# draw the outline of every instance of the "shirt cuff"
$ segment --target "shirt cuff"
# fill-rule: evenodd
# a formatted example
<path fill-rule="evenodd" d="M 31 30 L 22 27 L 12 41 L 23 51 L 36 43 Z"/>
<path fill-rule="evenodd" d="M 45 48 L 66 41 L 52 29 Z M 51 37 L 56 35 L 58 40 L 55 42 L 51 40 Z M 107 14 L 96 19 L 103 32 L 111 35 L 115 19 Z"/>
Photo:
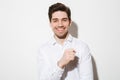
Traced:
<path fill-rule="evenodd" d="M 63 71 L 64 73 L 64 67 L 63 69 L 61 68 L 56 64 L 55 67 L 55 72 L 56 76 L 61 77 L 62 77 Z"/>

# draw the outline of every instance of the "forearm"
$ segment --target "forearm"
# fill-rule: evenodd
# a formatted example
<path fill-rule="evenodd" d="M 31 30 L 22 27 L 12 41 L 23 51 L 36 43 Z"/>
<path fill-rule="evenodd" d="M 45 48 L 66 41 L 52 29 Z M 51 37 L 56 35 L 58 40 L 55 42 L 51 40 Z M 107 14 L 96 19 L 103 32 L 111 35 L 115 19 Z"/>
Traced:
<path fill-rule="evenodd" d="M 92 61 L 92 57 L 89 49 L 88 46 L 85 46 L 82 52 L 81 58 L 79 62 L 79 70 L 80 76 L 80 80 L 93 80 L 93 72 Z"/>
<path fill-rule="evenodd" d="M 40 73 L 39 77 L 40 75 L 39 80 L 60 80 L 62 76 L 64 70 L 60 68 L 57 66 L 52 67 L 50 68 L 49 66 L 49 69 L 46 65 L 46 67 L 40 69 L 40 71 L 39 69 Z"/>
<path fill-rule="evenodd" d="M 80 80 L 93 80 L 93 70 L 91 58 L 90 59 L 84 62 L 81 62 L 79 69 L 80 73 Z"/>

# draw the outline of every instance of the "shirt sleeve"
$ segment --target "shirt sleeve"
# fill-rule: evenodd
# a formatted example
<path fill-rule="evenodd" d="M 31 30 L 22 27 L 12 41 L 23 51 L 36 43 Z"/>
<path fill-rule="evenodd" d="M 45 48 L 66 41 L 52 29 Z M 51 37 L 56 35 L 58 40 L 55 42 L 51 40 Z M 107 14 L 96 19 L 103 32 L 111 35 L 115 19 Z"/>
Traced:
<path fill-rule="evenodd" d="M 45 55 L 43 54 L 46 54 L 41 51 L 43 50 L 40 50 L 38 57 L 38 80 L 60 80 L 64 71 L 64 69 L 61 69 L 61 68 L 57 66 L 57 63 L 53 66 L 50 65 Z"/>
<path fill-rule="evenodd" d="M 83 48 L 80 61 L 79 62 L 79 70 L 80 76 L 80 80 L 93 80 L 93 72 L 92 63 L 90 51 L 88 46 L 86 44 Z"/>

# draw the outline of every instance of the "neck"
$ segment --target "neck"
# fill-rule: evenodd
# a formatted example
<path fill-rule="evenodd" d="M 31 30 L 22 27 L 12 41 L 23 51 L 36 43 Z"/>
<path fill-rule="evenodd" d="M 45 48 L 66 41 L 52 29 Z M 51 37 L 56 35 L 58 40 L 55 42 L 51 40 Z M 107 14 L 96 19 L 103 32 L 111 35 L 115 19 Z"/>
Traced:
<path fill-rule="evenodd" d="M 68 36 L 68 35 L 67 33 L 65 38 L 60 38 L 55 35 L 56 36 L 54 36 L 57 42 L 61 45 L 63 45 Z"/>

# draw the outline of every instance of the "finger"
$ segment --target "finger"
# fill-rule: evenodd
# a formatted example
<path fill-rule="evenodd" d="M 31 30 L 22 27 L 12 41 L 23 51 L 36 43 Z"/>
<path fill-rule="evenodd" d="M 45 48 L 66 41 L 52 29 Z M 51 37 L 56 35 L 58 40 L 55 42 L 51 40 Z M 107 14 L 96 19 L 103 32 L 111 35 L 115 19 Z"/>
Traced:
<path fill-rule="evenodd" d="M 74 53 L 77 53 L 75 52 L 77 51 L 73 50 Z"/>
<path fill-rule="evenodd" d="M 73 56 L 70 56 L 70 60 L 74 60 L 75 56 L 71 55 Z"/>

